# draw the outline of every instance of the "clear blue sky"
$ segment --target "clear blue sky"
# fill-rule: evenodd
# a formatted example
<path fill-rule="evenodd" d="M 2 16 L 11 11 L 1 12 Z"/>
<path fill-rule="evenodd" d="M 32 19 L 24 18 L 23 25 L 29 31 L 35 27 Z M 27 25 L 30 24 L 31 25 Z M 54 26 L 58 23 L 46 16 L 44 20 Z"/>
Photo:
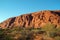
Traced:
<path fill-rule="evenodd" d="M 60 10 L 60 0 L 0 0 L 0 22 L 1 22 L 7 19 L 8 18 L 21 15 L 25 13 L 26 14 L 27 13 L 39 11 L 44 10 Z"/>

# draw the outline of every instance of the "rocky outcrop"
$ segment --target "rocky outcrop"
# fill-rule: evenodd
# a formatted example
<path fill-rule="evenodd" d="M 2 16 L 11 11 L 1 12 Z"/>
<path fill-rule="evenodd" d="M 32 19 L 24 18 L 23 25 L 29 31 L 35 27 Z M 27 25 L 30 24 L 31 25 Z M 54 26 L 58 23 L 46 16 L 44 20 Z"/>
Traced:
<path fill-rule="evenodd" d="M 17 26 L 24 27 L 30 27 L 39 28 L 46 24 L 47 23 L 51 23 L 55 25 L 56 26 L 60 26 L 60 10 L 55 11 L 51 11 L 47 10 L 46 11 L 42 11 L 30 13 L 31 14 L 26 14 L 19 16 L 11 18 L 8 19 L 1 23 L 0 22 L 0 27 L 4 28 L 8 28 Z"/>

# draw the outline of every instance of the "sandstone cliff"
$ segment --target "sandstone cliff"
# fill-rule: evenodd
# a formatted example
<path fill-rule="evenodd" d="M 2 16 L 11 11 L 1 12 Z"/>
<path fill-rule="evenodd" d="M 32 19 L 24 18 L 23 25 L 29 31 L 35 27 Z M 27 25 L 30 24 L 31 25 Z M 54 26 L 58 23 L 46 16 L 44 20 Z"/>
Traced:
<path fill-rule="evenodd" d="M 26 14 L 19 16 L 11 18 L 8 19 L 1 23 L 0 22 L 0 27 L 5 28 L 14 27 L 15 26 L 26 27 L 30 27 L 39 28 L 46 24 L 47 23 L 51 23 L 55 25 L 56 26 L 60 26 L 60 10 L 55 11 L 45 10 L 47 11 L 42 11 L 30 13 L 31 14 Z"/>

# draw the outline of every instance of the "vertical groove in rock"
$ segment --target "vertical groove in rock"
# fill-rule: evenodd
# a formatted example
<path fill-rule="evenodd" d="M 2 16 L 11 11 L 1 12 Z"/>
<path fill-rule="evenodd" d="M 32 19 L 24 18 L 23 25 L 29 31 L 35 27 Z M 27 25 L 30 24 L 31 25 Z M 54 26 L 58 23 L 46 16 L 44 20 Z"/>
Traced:
<path fill-rule="evenodd" d="M 9 25 L 10 27 L 12 23 L 13 24 L 15 20 L 16 17 L 15 17 L 11 19 L 9 23 Z"/>

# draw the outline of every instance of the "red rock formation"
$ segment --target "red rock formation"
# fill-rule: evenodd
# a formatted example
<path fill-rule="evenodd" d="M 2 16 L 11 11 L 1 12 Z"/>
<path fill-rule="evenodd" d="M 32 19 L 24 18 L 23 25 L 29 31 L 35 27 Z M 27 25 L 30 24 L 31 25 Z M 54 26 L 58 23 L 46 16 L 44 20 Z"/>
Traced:
<path fill-rule="evenodd" d="M 35 12 L 30 14 L 26 14 L 19 16 L 11 18 L 10 18 L 7 20 L 1 23 L 0 24 L 1 27 L 3 28 L 7 28 L 16 26 L 25 27 L 32 27 L 37 28 L 41 27 L 47 23 L 51 23 L 57 26 L 60 26 L 60 10 L 55 11 L 51 11 L 47 10 L 49 11 L 45 11 Z"/>

